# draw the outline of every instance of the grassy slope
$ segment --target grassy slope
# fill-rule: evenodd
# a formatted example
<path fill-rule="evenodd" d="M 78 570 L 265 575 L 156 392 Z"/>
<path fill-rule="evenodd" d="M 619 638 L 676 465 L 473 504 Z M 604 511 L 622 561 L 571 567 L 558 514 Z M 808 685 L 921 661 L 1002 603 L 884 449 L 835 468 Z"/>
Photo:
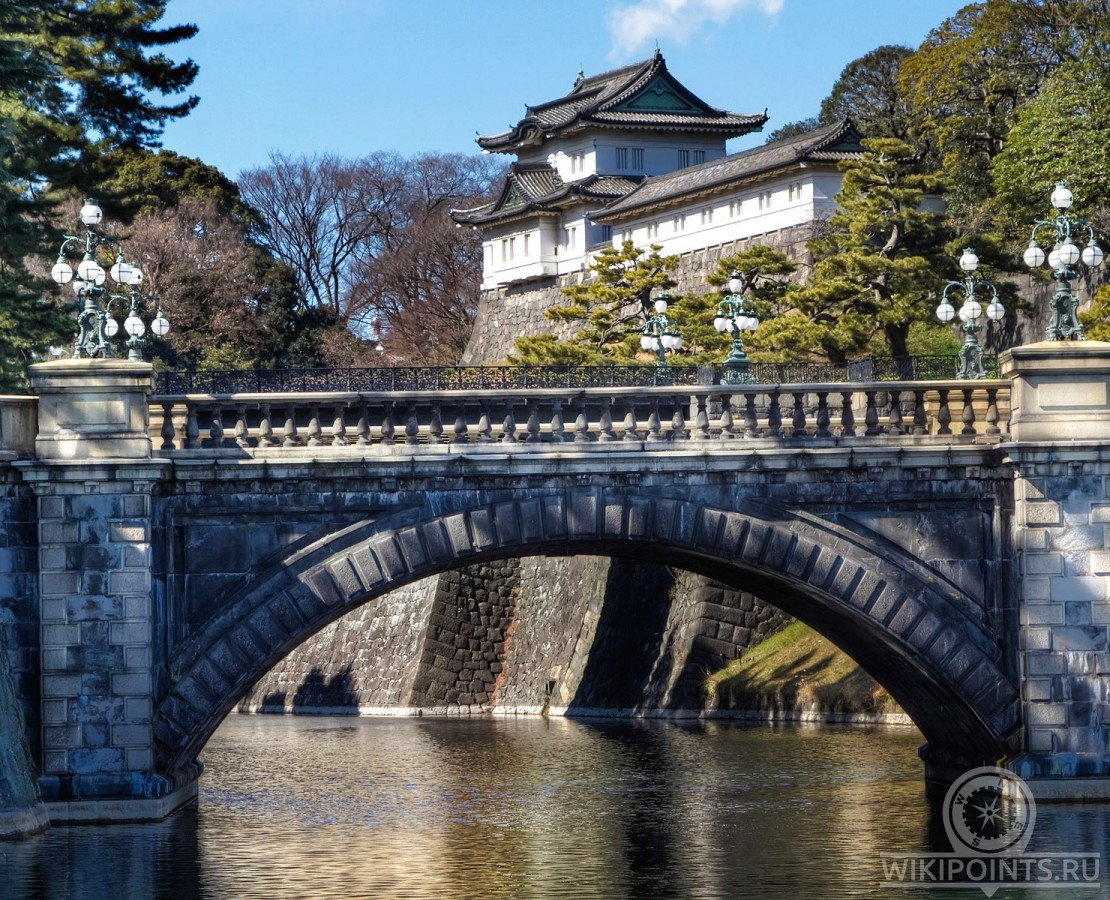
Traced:
<path fill-rule="evenodd" d="M 890 696 L 848 656 L 803 623 L 795 622 L 747 652 L 743 657 L 708 677 L 706 682 L 707 708 L 747 710 L 796 710 L 847 713 L 901 713 L 900 709 Z"/>

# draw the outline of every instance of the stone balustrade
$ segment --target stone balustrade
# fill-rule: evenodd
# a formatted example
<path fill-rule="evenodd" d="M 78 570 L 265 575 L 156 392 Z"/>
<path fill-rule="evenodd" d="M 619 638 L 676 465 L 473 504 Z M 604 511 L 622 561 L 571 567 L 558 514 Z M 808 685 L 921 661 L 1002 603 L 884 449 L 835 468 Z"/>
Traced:
<path fill-rule="evenodd" d="M 665 446 L 687 441 L 769 440 L 820 446 L 848 439 L 935 438 L 948 443 L 996 441 L 1009 431 L 1009 381 L 954 381 L 904 382 L 560 389 L 526 389 L 491 391 L 358 392 L 155 396 L 152 400 L 151 431 L 155 447 L 164 451 L 233 448 L 248 450 L 450 444 L 650 443 Z"/>

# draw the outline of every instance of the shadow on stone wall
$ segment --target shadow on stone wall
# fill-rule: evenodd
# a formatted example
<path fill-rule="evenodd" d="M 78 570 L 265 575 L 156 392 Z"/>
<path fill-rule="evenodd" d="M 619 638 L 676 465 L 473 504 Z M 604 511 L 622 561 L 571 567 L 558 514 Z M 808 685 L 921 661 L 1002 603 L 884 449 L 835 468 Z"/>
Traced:
<path fill-rule="evenodd" d="M 292 709 L 294 713 L 311 709 L 348 709 L 357 714 L 359 705 L 358 697 L 354 689 L 354 679 L 352 666 L 349 663 L 328 679 L 320 668 L 314 667 L 305 678 L 293 696 Z"/>

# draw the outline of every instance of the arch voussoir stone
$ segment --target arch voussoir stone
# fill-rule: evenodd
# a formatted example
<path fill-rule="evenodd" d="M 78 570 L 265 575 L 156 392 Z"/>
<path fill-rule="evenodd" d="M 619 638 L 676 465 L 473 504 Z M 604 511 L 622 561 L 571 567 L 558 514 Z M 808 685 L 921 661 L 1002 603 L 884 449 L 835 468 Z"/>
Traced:
<path fill-rule="evenodd" d="M 831 522 L 773 509 L 749 507 L 726 491 L 715 494 L 713 503 L 700 502 L 671 485 L 664 493 L 629 484 L 625 489 L 575 486 L 522 497 L 495 491 L 445 497 L 364 523 L 297 553 L 248 582 L 226 609 L 194 634 L 170 664 L 179 677 L 159 706 L 155 731 L 166 772 L 189 767 L 213 728 L 246 688 L 284 653 L 350 609 L 404 583 L 484 559 L 551 552 L 641 556 L 667 561 L 744 585 L 749 579 L 772 593 L 785 611 L 816 623 L 892 691 L 930 739 L 951 734 L 956 753 L 1001 753 L 1018 717 L 1017 691 L 1004 673 L 1000 652 L 981 622 L 967 612 L 974 604 L 951 601 L 958 588 L 942 579 L 933 585 L 920 561 L 895 548 L 867 546 L 866 539 Z"/>

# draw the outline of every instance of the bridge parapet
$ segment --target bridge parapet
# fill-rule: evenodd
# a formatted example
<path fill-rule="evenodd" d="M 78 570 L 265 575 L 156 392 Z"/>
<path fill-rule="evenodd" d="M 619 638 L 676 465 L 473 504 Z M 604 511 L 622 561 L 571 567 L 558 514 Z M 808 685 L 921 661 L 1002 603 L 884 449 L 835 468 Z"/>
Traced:
<path fill-rule="evenodd" d="M 181 395 L 153 397 L 151 421 L 156 446 L 165 451 L 211 448 L 272 449 L 450 444 L 623 443 L 672 445 L 689 441 L 786 441 L 793 445 L 826 446 L 845 441 L 879 441 L 893 438 L 943 443 L 996 442 L 1009 431 L 1009 381 L 968 381 L 799 384 L 461 391 L 355 392 L 276 394 Z"/>

